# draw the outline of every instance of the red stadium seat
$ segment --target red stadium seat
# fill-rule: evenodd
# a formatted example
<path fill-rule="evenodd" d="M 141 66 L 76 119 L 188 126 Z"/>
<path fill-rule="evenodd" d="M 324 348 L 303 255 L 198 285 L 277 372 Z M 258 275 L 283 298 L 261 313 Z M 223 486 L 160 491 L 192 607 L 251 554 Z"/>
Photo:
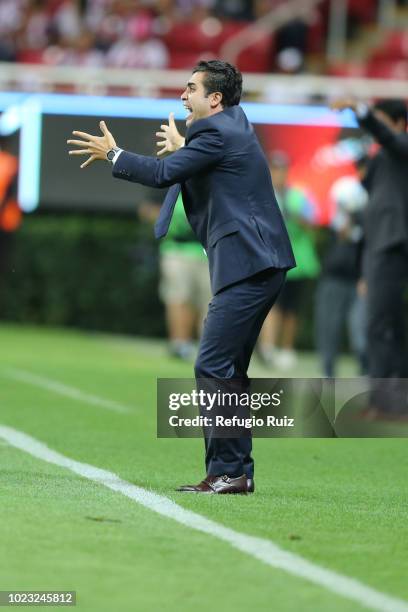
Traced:
<path fill-rule="evenodd" d="M 209 19 L 200 24 L 193 24 L 185 22 L 175 23 L 168 32 L 161 37 L 167 47 L 170 55 L 169 67 L 175 69 L 189 68 L 201 59 L 212 59 L 222 56 L 222 47 L 230 38 L 240 32 L 248 25 L 244 22 L 222 21 L 214 19 Z M 236 61 L 240 70 L 248 72 L 269 72 L 272 66 L 273 54 L 273 44 L 272 35 L 263 32 L 260 38 L 240 53 Z"/>
<path fill-rule="evenodd" d="M 168 32 L 162 36 L 162 40 L 166 45 L 170 53 L 182 52 L 188 54 L 207 52 L 211 52 L 216 53 L 219 47 L 219 30 L 203 27 L 203 24 L 199 24 L 187 22 L 179 22 L 172 25 Z"/>
<path fill-rule="evenodd" d="M 320 11 L 316 11 L 314 19 L 312 23 L 310 24 L 307 35 L 307 51 L 310 53 L 320 53 L 324 51 L 325 41 L 325 22 L 322 15 Z"/>
<path fill-rule="evenodd" d="M 43 49 L 26 49 L 19 52 L 17 57 L 17 61 L 22 63 L 39 64 L 43 63 Z"/>
<path fill-rule="evenodd" d="M 408 60 L 390 61 L 385 61 L 373 60 L 368 64 L 367 71 L 367 76 L 374 78 L 387 78 L 400 80 L 404 80 L 408 79 Z"/>
<path fill-rule="evenodd" d="M 372 56 L 372 60 L 393 60 L 408 59 L 408 33 L 400 31 L 394 32 L 389 36 L 384 44 L 378 49 L 375 52 Z"/>
<path fill-rule="evenodd" d="M 246 48 L 245 50 L 240 53 L 237 59 L 237 64 L 239 69 L 244 72 L 252 72 L 267 73 L 272 70 L 274 53 L 273 52 L 273 38 L 268 34 L 264 34 L 260 40 Z"/>
<path fill-rule="evenodd" d="M 376 14 L 377 4 L 377 0 L 348 0 L 348 8 L 351 15 L 362 23 L 374 21 Z"/>

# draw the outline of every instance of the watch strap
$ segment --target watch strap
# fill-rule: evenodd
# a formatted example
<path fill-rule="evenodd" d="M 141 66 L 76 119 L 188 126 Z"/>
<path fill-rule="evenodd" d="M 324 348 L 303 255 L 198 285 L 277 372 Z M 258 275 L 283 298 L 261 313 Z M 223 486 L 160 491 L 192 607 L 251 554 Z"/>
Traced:
<path fill-rule="evenodd" d="M 107 160 L 112 164 L 114 164 L 118 156 L 118 155 L 122 150 L 118 147 L 114 146 L 116 147 L 111 148 L 106 154 Z"/>

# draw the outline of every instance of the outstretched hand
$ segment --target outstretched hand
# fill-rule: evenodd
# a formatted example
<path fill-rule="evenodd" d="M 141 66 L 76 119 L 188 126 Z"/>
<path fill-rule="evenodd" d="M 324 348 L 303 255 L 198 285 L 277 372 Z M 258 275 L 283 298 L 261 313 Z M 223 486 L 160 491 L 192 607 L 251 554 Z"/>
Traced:
<path fill-rule="evenodd" d="M 185 140 L 180 134 L 177 129 L 174 118 L 174 113 L 170 113 L 169 116 L 168 125 L 164 124 L 160 126 L 162 132 L 156 132 L 156 137 L 163 139 L 157 142 L 157 146 L 161 149 L 157 151 L 157 155 L 160 156 L 166 153 L 170 153 L 176 151 L 183 146 L 184 146 Z"/>
<path fill-rule="evenodd" d="M 82 140 L 67 140 L 67 143 L 74 145 L 80 149 L 69 150 L 69 155 L 89 155 L 89 158 L 79 167 L 84 168 L 97 160 L 103 160 L 107 161 L 106 155 L 109 150 L 116 146 L 116 143 L 113 136 L 109 131 L 104 121 L 100 121 L 99 126 L 103 136 L 95 136 L 79 131 L 72 131 L 73 135 L 80 137 Z"/>

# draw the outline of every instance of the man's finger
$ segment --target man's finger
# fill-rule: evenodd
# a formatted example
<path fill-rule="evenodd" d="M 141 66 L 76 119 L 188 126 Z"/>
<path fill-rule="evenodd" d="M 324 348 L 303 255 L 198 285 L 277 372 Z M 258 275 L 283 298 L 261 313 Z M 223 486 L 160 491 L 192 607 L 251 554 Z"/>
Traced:
<path fill-rule="evenodd" d="M 79 155 L 90 154 L 93 152 L 89 149 L 83 149 L 79 150 L 71 150 L 69 151 L 69 155 Z"/>
<path fill-rule="evenodd" d="M 81 141 L 77 140 L 67 140 L 67 143 L 70 144 L 83 147 L 88 147 L 90 143 L 88 142 Z"/>
<path fill-rule="evenodd" d="M 168 152 L 166 147 L 163 148 L 159 151 L 157 151 L 157 156 L 159 156 L 163 155 L 163 154 Z"/>
<path fill-rule="evenodd" d="M 82 169 L 86 167 L 96 159 L 94 155 L 93 155 L 87 159 L 80 167 Z"/>
<path fill-rule="evenodd" d="M 167 136 L 168 135 L 164 132 L 157 132 L 155 133 L 156 137 L 159 137 L 166 138 Z"/>
<path fill-rule="evenodd" d="M 167 141 L 158 141 L 156 144 L 156 146 L 161 147 L 165 147 L 167 143 Z"/>
<path fill-rule="evenodd" d="M 105 136 L 108 136 L 110 133 L 107 127 L 105 122 L 104 121 L 100 121 L 99 125 L 102 132 Z"/>
<path fill-rule="evenodd" d="M 75 134 L 73 135 L 78 136 L 87 140 L 92 140 L 96 138 L 95 136 L 83 132 L 77 131 L 73 131 L 72 134 Z"/>
<path fill-rule="evenodd" d="M 170 112 L 169 117 L 169 125 L 173 127 L 174 126 L 175 126 L 174 112 Z"/>
<path fill-rule="evenodd" d="M 164 124 L 165 125 L 161 125 L 160 128 L 166 132 L 169 130 L 169 126 Z"/>

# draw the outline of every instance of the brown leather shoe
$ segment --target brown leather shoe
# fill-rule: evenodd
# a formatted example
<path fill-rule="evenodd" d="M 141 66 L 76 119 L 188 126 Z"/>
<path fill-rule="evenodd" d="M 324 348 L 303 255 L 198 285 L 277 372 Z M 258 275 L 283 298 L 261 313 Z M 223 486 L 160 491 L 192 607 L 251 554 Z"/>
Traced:
<path fill-rule="evenodd" d="M 208 476 L 197 485 L 183 485 L 176 489 L 176 491 L 181 492 L 201 492 L 196 489 L 206 486 L 205 482 L 210 482 L 219 477 L 212 476 Z M 253 478 L 247 478 L 247 493 L 255 493 L 255 484 Z"/>
<path fill-rule="evenodd" d="M 232 478 L 226 475 L 222 476 L 207 476 L 202 482 L 197 485 L 185 485 L 178 488 L 177 491 L 182 492 L 217 494 L 247 494 L 248 490 L 247 479 L 245 473 L 241 476 L 236 478 Z"/>

